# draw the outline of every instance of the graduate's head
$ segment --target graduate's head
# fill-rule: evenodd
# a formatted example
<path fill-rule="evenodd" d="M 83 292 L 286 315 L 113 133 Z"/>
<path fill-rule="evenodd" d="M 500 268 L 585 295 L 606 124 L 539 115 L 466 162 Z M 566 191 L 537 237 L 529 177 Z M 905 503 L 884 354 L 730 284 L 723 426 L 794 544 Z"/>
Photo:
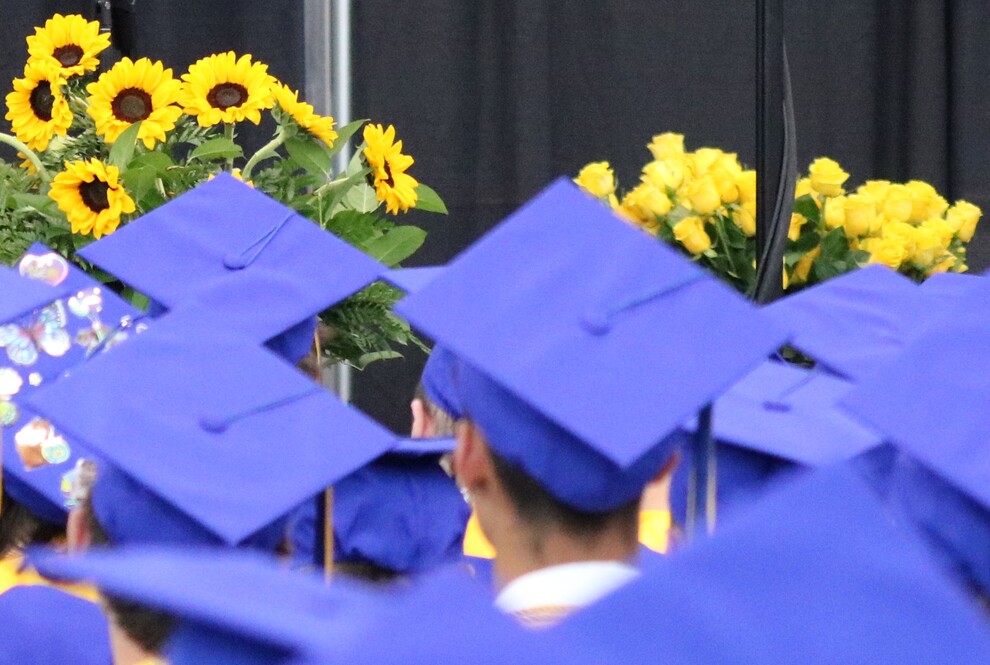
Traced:
<path fill-rule="evenodd" d="M 2 508 L 0 508 L 0 559 L 15 551 L 20 550 L 29 545 L 36 544 L 46 544 L 65 535 L 64 524 L 53 523 L 39 516 L 28 507 L 15 499 L 4 489 L 2 497 Z"/>

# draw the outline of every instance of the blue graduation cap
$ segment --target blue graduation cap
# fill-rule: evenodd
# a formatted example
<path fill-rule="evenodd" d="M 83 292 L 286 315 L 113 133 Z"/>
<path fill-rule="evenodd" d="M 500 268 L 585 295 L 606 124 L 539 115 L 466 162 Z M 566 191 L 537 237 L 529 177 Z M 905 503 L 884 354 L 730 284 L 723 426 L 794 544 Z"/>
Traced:
<path fill-rule="evenodd" d="M 254 552 L 187 547 L 181 549 L 147 545 L 99 550 L 76 556 L 63 556 L 40 550 L 31 552 L 30 560 L 42 574 L 55 579 L 82 580 L 95 584 L 103 592 L 173 616 L 180 624 L 165 649 L 171 665 L 211 663 L 276 663 L 293 656 L 310 653 L 326 639 L 345 639 L 360 623 L 348 617 L 359 614 L 368 603 L 376 602 L 375 592 L 341 578 L 328 587 L 319 576 L 289 570 L 269 556 Z"/>
<path fill-rule="evenodd" d="M 334 488 L 333 522 L 335 560 L 342 562 L 369 562 L 381 569 L 400 574 L 419 573 L 461 560 L 464 533 L 471 510 L 452 479 L 440 468 L 439 457 L 453 450 L 454 439 L 406 439 L 384 456 L 339 481 Z"/>
<path fill-rule="evenodd" d="M 943 561 L 952 562 L 951 568 L 965 580 L 990 595 L 990 450 L 986 444 L 990 423 L 990 378 L 982 364 L 990 355 L 990 288 L 982 281 L 959 298 L 956 308 L 913 340 L 895 359 L 864 381 L 841 401 L 841 406 L 854 417 L 876 431 L 911 459 L 902 463 L 893 484 L 894 501 L 905 511 L 908 520 L 918 526 Z"/>
<path fill-rule="evenodd" d="M 716 401 L 713 434 L 719 444 L 717 452 L 719 515 L 754 500 L 780 474 L 806 468 L 817 468 L 866 454 L 883 444 L 881 438 L 854 421 L 837 407 L 838 400 L 853 388 L 852 384 L 825 372 L 767 360 Z M 687 511 L 684 500 L 691 453 L 686 453 L 672 480 L 671 502 L 673 513 L 682 522 Z M 686 428 L 693 432 L 697 423 L 689 423 Z"/>
<path fill-rule="evenodd" d="M 559 180 L 460 255 L 430 284 L 396 304 L 396 311 L 458 358 L 457 395 L 463 413 L 480 427 L 494 451 L 535 478 L 558 499 L 579 510 L 602 513 L 635 499 L 681 441 L 679 426 L 785 342 L 785 335 L 737 293 L 668 247 L 629 227 L 567 180 Z"/>
<path fill-rule="evenodd" d="M 0 623 L 2 627 L 3 641 L 0 647 L 0 665 L 61 665 L 68 663 L 83 665 L 106 665 L 112 661 L 107 622 L 98 605 L 54 588 L 40 585 L 15 587 L 0 595 Z"/>
<path fill-rule="evenodd" d="M 840 375 L 853 380 L 859 380 L 898 352 L 912 329 L 926 313 L 928 300 L 910 279 L 884 266 L 877 264 L 847 273 L 769 304 L 762 309 L 766 315 L 793 332 L 791 344 Z"/>
<path fill-rule="evenodd" d="M 176 311 L 130 343 L 79 368 L 65 378 L 29 395 L 29 405 L 73 440 L 86 443 L 99 457 L 98 479 L 91 495 L 92 508 L 113 542 L 198 542 L 235 545 L 256 537 L 266 546 L 281 536 L 276 522 L 305 500 L 385 452 L 394 442 L 394 435 L 339 400 L 273 354 L 230 332 L 224 333 L 200 314 L 190 319 Z"/>
<path fill-rule="evenodd" d="M 427 266 L 425 267 L 403 268 L 395 268 L 387 270 L 381 277 L 388 283 L 408 293 L 414 293 L 420 290 L 445 271 L 445 266 Z"/>
<path fill-rule="evenodd" d="M 439 345 L 435 345 L 428 358 L 421 376 L 421 383 L 428 398 L 441 410 L 454 419 L 459 419 L 462 415 L 462 408 L 458 402 L 456 385 L 457 359 L 450 351 Z"/>
<path fill-rule="evenodd" d="M 656 565 L 635 581 L 576 614 L 554 630 L 576 646 L 604 649 L 620 662 L 715 663 L 775 664 L 784 662 L 831 663 L 984 663 L 990 658 L 990 632 L 977 607 L 942 575 L 910 532 L 898 528 L 885 513 L 882 504 L 852 470 L 840 467 L 814 472 L 771 493 L 709 538 L 668 558 L 666 565 Z"/>
<path fill-rule="evenodd" d="M 46 421 L 24 404 L 24 397 L 41 385 L 57 380 L 63 373 L 84 362 L 93 354 L 110 349 L 142 329 L 138 311 L 108 289 L 44 245 L 36 243 L 18 260 L 14 271 L 5 271 L 0 300 L 0 428 L 7 430 L 3 440 L 4 487 L 8 494 L 40 518 L 55 524 L 64 523 L 66 514 L 61 488 L 61 479 L 79 457 L 89 455 L 85 446 L 68 441 Z"/>
<path fill-rule="evenodd" d="M 245 333 L 258 344 L 267 341 L 272 348 L 294 361 L 302 357 L 311 347 L 316 315 L 373 282 L 384 268 L 370 257 L 271 198 L 227 174 L 222 174 L 169 202 L 109 236 L 80 250 L 79 255 L 151 298 L 160 307 L 171 310 L 193 301 L 217 312 L 228 325 Z"/>
<path fill-rule="evenodd" d="M 592 661 L 553 638 L 527 633 L 492 607 L 490 597 L 456 571 L 442 571 L 404 589 L 379 590 L 337 579 L 327 588 L 318 578 L 281 569 L 270 559 L 242 552 L 191 549 L 171 550 L 144 547 L 109 550 L 75 557 L 36 555 L 31 558 L 39 570 L 50 577 L 91 580 L 107 593 L 171 614 L 181 621 L 165 651 L 172 665 L 211 663 L 235 664 L 292 662 L 319 665 L 348 662 L 399 663 L 419 662 L 426 663 L 458 662 L 466 665 L 496 663 L 548 663 L 564 657 L 576 665 Z"/>

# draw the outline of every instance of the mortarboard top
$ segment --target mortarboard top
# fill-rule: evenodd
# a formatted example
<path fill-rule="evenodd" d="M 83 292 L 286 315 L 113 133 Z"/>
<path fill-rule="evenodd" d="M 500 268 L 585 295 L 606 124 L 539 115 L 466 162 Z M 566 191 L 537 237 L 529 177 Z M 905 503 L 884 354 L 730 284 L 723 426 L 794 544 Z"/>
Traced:
<path fill-rule="evenodd" d="M 0 665 L 63 665 L 67 663 L 82 665 L 107 665 L 112 659 L 106 618 L 98 605 L 52 587 L 28 585 L 15 587 L 0 595 L 0 622 L 3 638 L 0 648 Z"/>
<path fill-rule="evenodd" d="M 67 516 L 60 483 L 63 474 L 74 466 L 76 458 L 90 455 L 85 446 L 68 441 L 24 405 L 23 398 L 38 386 L 55 380 L 68 370 L 84 362 L 90 355 L 120 343 L 142 326 L 134 323 L 139 312 L 76 266 L 40 243 L 36 243 L 18 261 L 12 273 L 14 282 L 2 287 L 4 296 L 0 301 L 0 427 L 8 429 L 2 441 L 5 490 L 17 501 L 46 521 L 62 524 Z"/>
<path fill-rule="evenodd" d="M 945 559 L 953 560 L 955 569 L 985 589 L 990 589 L 990 568 L 986 568 L 990 539 L 990 448 L 986 446 L 990 422 L 990 378 L 980 363 L 990 355 L 990 288 L 981 283 L 960 296 L 956 308 L 917 336 L 897 357 L 847 395 L 840 404 L 852 416 L 879 433 L 911 460 L 902 462 L 892 490 L 896 501 Z"/>
<path fill-rule="evenodd" d="M 136 340 L 75 370 L 71 375 L 30 395 L 30 405 L 75 440 L 84 442 L 101 458 L 99 477 L 92 493 L 93 507 L 111 539 L 117 543 L 155 541 L 240 543 L 331 484 L 382 454 L 394 444 L 394 436 L 359 412 L 347 406 L 273 354 L 198 317 L 174 312 Z"/>
<path fill-rule="evenodd" d="M 773 663 L 790 662 L 875 663 L 879 662 L 984 663 L 990 659 L 990 632 L 974 603 L 946 580 L 911 534 L 896 527 L 867 486 L 848 468 L 831 468 L 814 472 L 775 491 L 704 540 L 643 573 L 642 577 L 571 617 L 556 629 L 564 639 L 602 649 L 605 644 L 612 654 L 627 663 L 650 663 L 660 658 L 669 663 Z"/>
<path fill-rule="evenodd" d="M 938 273 L 927 278 L 920 286 L 921 290 L 931 296 L 937 296 L 950 297 L 962 295 L 970 288 L 980 283 L 983 277 L 979 275 L 945 272 L 947 273 Z"/>
<path fill-rule="evenodd" d="M 389 269 L 382 275 L 382 279 L 397 288 L 409 293 L 416 293 L 445 271 L 445 266 L 428 266 L 426 267 L 400 268 Z"/>
<path fill-rule="evenodd" d="M 169 202 L 109 236 L 80 250 L 80 255 L 170 310 L 197 299 L 216 309 L 228 324 L 250 335 L 257 344 L 292 330 L 290 343 L 274 341 L 275 347 L 296 353 L 304 346 L 308 351 L 317 314 L 372 283 L 384 268 L 364 253 L 271 198 L 226 174 L 222 174 Z"/>
<path fill-rule="evenodd" d="M 793 332 L 792 345 L 840 375 L 856 381 L 871 372 L 881 363 L 899 351 L 912 328 L 916 327 L 927 311 L 926 298 L 910 279 L 882 265 L 872 265 L 837 277 L 765 306 L 762 310 L 770 317 Z"/>
<path fill-rule="evenodd" d="M 881 445 L 883 440 L 850 418 L 835 405 L 854 385 L 823 371 L 811 370 L 786 363 L 766 361 L 716 401 L 713 433 L 718 443 L 717 454 L 719 510 L 732 509 L 749 502 L 766 490 L 767 484 L 782 473 L 802 468 L 814 468 L 857 457 Z M 684 503 L 690 465 L 690 451 L 685 451 L 685 458 L 675 471 L 671 499 L 674 514 L 683 517 L 686 510 Z M 690 422 L 686 428 L 692 432 L 697 425 Z"/>
<path fill-rule="evenodd" d="M 601 512 L 635 497 L 669 454 L 674 444 L 670 437 L 687 418 L 712 401 L 784 342 L 786 336 L 739 295 L 673 250 L 628 226 L 568 181 L 559 180 L 450 263 L 442 275 L 396 305 L 396 311 L 462 361 L 457 384 L 464 411 L 483 429 L 494 450 L 542 482 L 558 498 L 581 510 Z M 634 478 L 625 471 L 640 463 Z"/>
<path fill-rule="evenodd" d="M 365 605 L 378 602 L 377 592 L 345 579 L 337 579 L 328 587 L 320 576 L 288 570 L 275 559 L 261 553 L 210 548 L 141 546 L 94 550 L 78 556 L 57 555 L 45 550 L 31 551 L 30 560 L 42 574 L 56 579 L 83 580 L 94 584 L 106 593 L 176 617 L 181 625 L 165 649 L 172 664 L 277 662 L 279 657 L 307 653 L 324 640 L 346 640 L 363 625 L 361 617 L 368 614 Z"/>
<path fill-rule="evenodd" d="M 337 561 L 364 561 L 396 573 L 418 573 L 460 560 L 464 534 L 471 509 L 454 482 L 439 465 L 439 456 L 453 450 L 454 439 L 406 439 L 378 460 L 356 471 L 337 483 L 334 489 L 334 554 Z"/>

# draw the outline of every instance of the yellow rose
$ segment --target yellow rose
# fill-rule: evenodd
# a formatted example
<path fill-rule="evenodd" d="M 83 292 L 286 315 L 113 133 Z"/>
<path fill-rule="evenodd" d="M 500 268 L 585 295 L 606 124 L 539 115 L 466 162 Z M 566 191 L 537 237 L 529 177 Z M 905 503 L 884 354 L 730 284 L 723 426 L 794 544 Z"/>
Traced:
<path fill-rule="evenodd" d="M 796 182 L 795 193 L 795 198 L 799 198 L 805 195 L 810 194 L 817 199 L 817 195 L 812 187 L 810 178 L 801 178 Z"/>
<path fill-rule="evenodd" d="M 711 176 L 706 175 L 687 183 L 684 192 L 692 210 L 697 213 L 703 215 L 710 214 L 719 208 L 721 204 L 721 197 L 714 181 Z"/>
<path fill-rule="evenodd" d="M 699 254 L 708 250 L 711 246 L 711 240 L 706 231 L 702 220 L 696 216 L 688 216 L 675 224 L 673 228 L 674 237 L 685 246 L 686 249 L 693 254 Z"/>
<path fill-rule="evenodd" d="M 824 217 L 826 226 L 830 229 L 834 229 L 844 226 L 845 222 L 845 209 L 846 197 L 842 196 L 838 196 L 827 199 L 824 204 Z"/>
<path fill-rule="evenodd" d="M 877 201 L 881 201 L 885 198 L 887 191 L 891 185 L 891 182 L 886 180 L 871 180 L 866 182 L 857 189 L 857 193 L 865 193 L 873 197 Z"/>
<path fill-rule="evenodd" d="M 949 207 L 948 201 L 943 197 L 939 195 L 937 195 L 929 200 L 927 213 L 927 217 L 943 217 Z"/>
<path fill-rule="evenodd" d="M 743 171 L 742 166 L 739 161 L 737 153 L 723 153 L 716 161 L 716 167 L 720 167 L 724 169 L 735 178 L 742 174 Z"/>
<path fill-rule="evenodd" d="M 946 214 L 946 220 L 955 231 L 956 236 L 965 243 L 971 241 L 976 229 L 978 223 L 982 215 L 982 211 L 979 207 L 964 200 L 959 200 L 950 208 Z"/>
<path fill-rule="evenodd" d="M 948 221 L 938 216 L 927 218 L 919 227 L 931 229 L 937 236 L 942 247 L 946 249 L 949 247 L 955 232 Z"/>
<path fill-rule="evenodd" d="M 863 193 L 857 193 L 845 197 L 844 204 L 844 220 L 843 225 L 847 238 L 856 238 L 867 234 L 876 220 L 876 203 L 871 195 Z"/>
<path fill-rule="evenodd" d="M 802 227 L 809 221 L 802 215 L 798 213 L 792 213 L 788 234 L 788 238 L 793 241 L 797 241 L 800 236 Z"/>
<path fill-rule="evenodd" d="M 681 186 L 684 176 L 684 160 L 679 158 L 678 159 L 656 160 L 647 164 L 643 169 L 641 181 L 646 182 L 658 189 L 663 190 L 669 189 L 676 190 Z"/>
<path fill-rule="evenodd" d="M 582 168 L 574 182 L 593 196 L 597 198 L 604 198 L 615 192 L 615 181 L 614 174 L 607 161 L 590 163 Z"/>
<path fill-rule="evenodd" d="M 910 260 L 921 268 L 927 267 L 935 263 L 946 251 L 946 247 L 942 242 L 939 232 L 932 227 L 920 226 L 913 229 L 913 246 Z"/>
<path fill-rule="evenodd" d="M 880 238 L 887 240 L 891 240 L 895 241 L 902 247 L 904 255 L 902 261 L 913 255 L 915 251 L 916 238 L 915 227 L 906 222 L 893 221 L 889 221 L 882 226 Z"/>
<path fill-rule="evenodd" d="M 871 238 L 861 244 L 861 248 L 866 250 L 870 254 L 869 263 L 878 263 L 886 265 L 892 269 L 896 270 L 900 267 L 906 256 L 905 247 L 897 238 L 889 237 L 891 238 Z"/>
<path fill-rule="evenodd" d="M 821 254 L 821 247 L 816 247 L 805 254 L 796 264 L 791 277 L 792 281 L 797 284 L 806 282 L 811 269 L 816 258 Z"/>
<path fill-rule="evenodd" d="M 824 196 L 836 196 L 844 193 L 842 186 L 850 175 L 842 169 L 838 163 L 831 159 L 822 157 L 815 160 L 808 169 L 812 188 Z"/>
<path fill-rule="evenodd" d="M 689 156 L 692 168 L 692 172 L 696 178 L 709 173 L 714 166 L 724 154 L 722 150 L 715 148 L 709 148 L 705 147 L 697 150 Z"/>
<path fill-rule="evenodd" d="M 932 216 L 929 211 L 932 200 L 938 197 L 938 193 L 933 186 L 925 182 L 917 180 L 912 180 L 905 185 L 911 193 L 912 207 L 912 211 L 910 221 L 920 222 Z"/>
<path fill-rule="evenodd" d="M 755 214 L 751 212 L 745 207 L 739 207 L 732 211 L 732 220 L 743 232 L 748 237 L 754 236 L 756 232 L 756 225 Z"/>
<path fill-rule="evenodd" d="M 710 170 L 710 176 L 714 181 L 722 202 L 725 203 L 735 203 L 739 198 L 739 191 L 736 182 L 735 176 L 724 166 L 719 162 Z"/>
<path fill-rule="evenodd" d="M 925 271 L 926 278 L 936 274 L 946 272 L 955 266 L 957 261 L 956 257 L 950 254 L 937 264 Z"/>
<path fill-rule="evenodd" d="M 741 172 L 736 179 L 736 183 L 739 193 L 739 202 L 744 203 L 751 202 L 755 203 L 757 199 L 757 175 L 755 170 L 747 170 Z"/>
<path fill-rule="evenodd" d="M 666 193 L 648 183 L 642 183 L 627 193 L 623 200 L 623 205 L 637 211 L 639 219 L 648 220 L 652 218 L 661 217 L 669 213 L 673 206 Z"/>
<path fill-rule="evenodd" d="M 883 200 L 880 209 L 885 218 L 894 222 L 906 222 L 911 219 L 913 208 L 911 191 L 906 185 L 898 184 L 894 184 L 889 187 Z"/>
<path fill-rule="evenodd" d="M 653 155 L 654 159 L 661 161 L 675 158 L 679 159 L 684 156 L 684 135 L 669 132 L 654 136 L 647 147 Z"/>

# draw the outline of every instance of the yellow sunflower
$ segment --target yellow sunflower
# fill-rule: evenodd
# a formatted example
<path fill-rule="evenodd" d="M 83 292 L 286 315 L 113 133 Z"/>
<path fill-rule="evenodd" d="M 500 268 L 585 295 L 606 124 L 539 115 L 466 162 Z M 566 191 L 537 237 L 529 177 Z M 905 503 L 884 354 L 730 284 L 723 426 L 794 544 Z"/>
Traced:
<path fill-rule="evenodd" d="M 75 76 L 85 72 L 98 70 L 99 65 L 98 54 L 110 46 L 110 33 L 100 33 L 99 21 L 88 21 L 80 15 L 71 15 L 65 16 L 57 14 L 46 22 L 43 28 L 36 28 L 35 35 L 27 37 L 27 45 L 31 59 L 57 67 L 65 77 Z"/>
<path fill-rule="evenodd" d="M 238 58 L 233 51 L 206 57 L 194 63 L 182 77 L 183 82 L 180 101 L 186 113 L 197 118 L 199 125 L 205 127 L 213 126 L 221 122 L 230 123 L 248 120 L 255 124 L 260 124 L 262 110 L 271 109 L 275 102 L 272 93 L 272 77 L 267 74 L 267 65 L 252 62 L 250 54 Z"/>
<path fill-rule="evenodd" d="M 165 69 L 162 63 L 143 58 L 133 62 L 125 57 L 86 88 L 90 96 L 88 112 L 95 122 L 97 132 L 109 143 L 115 142 L 122 132 L 136 122 L 143 121 L 137 135 L 149 150 L 154 148 L 156 141 L 165 141 L 167 132 L 173 129 L 182 111 L 177 105 L 181 84 L 179 80 L 173 78 L 171 69 Z"/>
<path fill-rule="evenodd" d="M 67 162 L 65 170 L 54 177 L 49 195 L 67 216 L 73 233 L 92 234 L 98 239 L 116 230 L 120 223 L 121 215 L 135 212 L 135 203 L 125 190 L 119 178 L 119 169 L 115 166 L 107 165 L 94 158 L 88 161 Z"/>
<path fill-rule="evenodd" d="M 57 69 L 38 61 L 29 61 L 25 69 L 24 78 L 13 80 L 13 91 L 6 96 L 7 111 L 5 118 L 11 122 L 12 129 L 17 138 L 33 150 L 40 151 L 46 149 L 50 141 L 56 134 L 65 136 L 72 122 L 72 114 L 68 103 L 61 90 L 64 80 Z"/>
<path fill-rule="evenodd" d="M 390 125 L 384 130 L 380 124 L 367 124 L 363 131 L 365 143 L 364 155 L 371 169 L 375 188 L 378 199 L 386 204 L 387 211 L 394 214 L 406 211 L 415 206 L 418 199 L 416 189 L 419 183 L 405 172 L 414 162 L 413 158 L 402 153 L 402 141 L 395 142 L 395 128 Z"/>
<path fill-rule="evenodd" d="M 298 92 L 281 83 L 275 82 L 272 88 L 275 99 L 282 111 L 293 119 L 295 123 L 311 135 L 323 141 L 330 148 L 338 136 L 334 129 L 335 121 L 332 117 L 319 115 L 314 112 L 314 106 L 298 100 Z"/>

